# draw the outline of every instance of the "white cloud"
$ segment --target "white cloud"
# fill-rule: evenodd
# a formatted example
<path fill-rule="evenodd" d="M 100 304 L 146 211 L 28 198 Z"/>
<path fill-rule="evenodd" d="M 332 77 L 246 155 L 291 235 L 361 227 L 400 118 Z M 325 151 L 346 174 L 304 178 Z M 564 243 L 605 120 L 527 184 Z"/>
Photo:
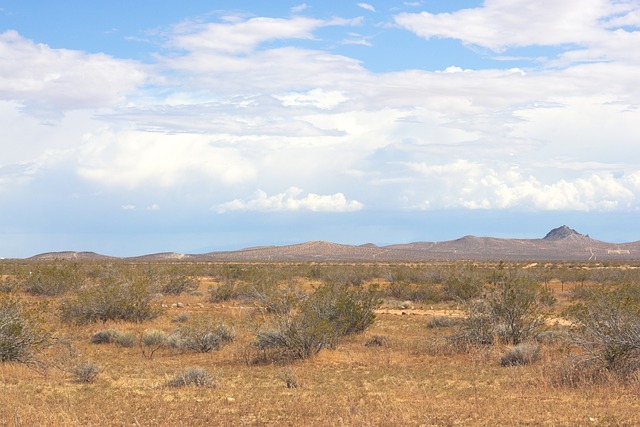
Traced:
<path fill-rule="evenodd" d="M 299 13 L 309 8 L 308 4 L 304 3 L 297 5 L 292 7 L 291 9 L 292 13 Z"/>
<path fill-rule="evenodd" d="M 626 1 L 614 2 L 606 0 L 541 0 L 533 2 L 526 0 L 486 0 L 482 7 L 464 9 L 449 13 L 405 13 L 395 16 L 395 23 L 427 39 L 437 37 L 458 39 L 465 43 L 485 47 L 498 52 L 510 47 L 541 46 L 578 46 L 603 50 L 599 46 L 609 40 L 616 40 L 619 46 L 626 50 L 625 57 L 633 57 L 633 50 L 629 50 L 633 45 L 630 40 L 622 40 L 619 35 L 626 32 L 621 30 L 616 33 L 607 30 L 624 25 L 638 25 L 639 4 L 634 1 Z"/>
<path fill-rule="evenodd" d="M 376 10 L 374 6 L 368 3 L 361 2 L 356 5 L 361 8 L 372 12 L 376 12 Z"/>
<path fill-rule="evenodd" d="M 313 89 L 305 93 L 294 92 L 281 95 L 276 95 L 276 98 L 282 101 L 283 105 L 288 106 L 312 106 L 320 109 L 329 110 L 348 100 L 348 99 L 342 91 L 328 91 L 321 89 Z"/>
<path fill-rule="evenodd" d="M 258 191 L 253 199 L 246 200 L 236 199 L 219 205 L 216 209 L 218 213 L 223 213 L 235 211 L 253 211 L 270 212 L 293 211 L 332 212 L 349 212 L 361 210 L 364 204 L 354 200 L 347 200 L 343 193 L 337 193 L 330 195 L 320 195 L 312 193 L 302 196 L 303 190 L 295 187 L 291 187 L 285 192 L 270 196 L 262 190 Z"/>
<path fill-rule="evenodd" d="M 122 205 L 121 208 L 123 210 L 129 211 L 136 210 L 136 205 L 128 204 L 126 205 Z"/>
<path fill-rule="evenodd" d="M 107 107 L 123 101 L 125 95 L 136 89 L 145 82 L 147 76 L 142 66 L 131 61 L 119 60 L 103 54 L 89 54 L 78 51 L 62 49 L 55 49 L 43 44 L 37 44 L 23 37 L 15 31 L 10 30 L 0 34 L 0 99 L 20 102 L 27 111 L 46 118 L 58 119 L 63 112 L 70 110 Z"/>
<path fill-rule="evenodd" d="M 258 17 L 242 21 L 230 23 L 212 23 L 198 24 L 191 22 L 186 22 L 175 27 L 173 36 L 170 45 L 190 52 L 199 51 L 213 51 L 229 53 L 245 53 L 253 51 L 256 47 L 263 43 L 276 40 L 295 39 L 312 39 L 314 30 L 332 24 L 331 22 L 299 16 L 290 19 Z"/>
<path fill-rule="evenodd" d="M 244 158 L 237 149 L 231 146 L 211 144 L 207 136 L 182 134 L 178 135 L 133 131 L 112 132 L 106 130 L 99 133 L 85 136 L 85 144 L 80 153 L 78 174 L 83 178 L 105 185 L 134 189 L 144 185 L 162 188 L 177 188 L 188 182 L 203 180 L 231 185 L 254 177 L 255 171 L 251 163 Z"/>
<path fill-rule="evenodd" d="M 459 160 L 448 164 L 430 165 L 423 163 L 407 164 L 410 169 L 419 173 L 422 179 L 429 183 L 426 197 L 410 202 L 413 207 L 424 209 L 446 209 L 453 208 L 476 209 L 521 209 L 543 211 L 602 211 L 625 210 L 637 211 L 640 207 L 640 189 L 637 171 L 617 178 L 611 173 L 595 173 L 570 180 L 562 179 L 547 184 L 532 175 L 522 173 L 518 167 L 504 165 L 499 169 L 466 160 Z"/>

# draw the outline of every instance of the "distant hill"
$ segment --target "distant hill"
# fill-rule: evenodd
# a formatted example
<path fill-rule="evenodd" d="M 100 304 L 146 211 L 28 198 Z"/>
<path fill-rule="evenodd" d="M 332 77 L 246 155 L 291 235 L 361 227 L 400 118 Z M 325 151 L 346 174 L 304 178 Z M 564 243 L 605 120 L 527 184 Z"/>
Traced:
<path fill-rule="evenodd" d="M 356 246 L 317 241 L 281 246 L 261 246 L 232 251 L 222 251 L 203 254 L 188 254 L 166 253 L 146 255 L 126 259 L 130 260 L 147 261 L 183 260 L 188 261 L 379 261 L 476 260 L 611 260 L 640 259 L 640 242 L 622 243 L 609 243 L 592 239 L 564 225 L 549 231 L 543 239 L 517 239 L 467 236 L 454 240 L 439 242 L 418 242 L 381 246 L 370 243 Z M 56 258 L 84 260 L 89 259 L 115 259 L 91 252 L 54 252 L 35 256 L 31 259 L 52 259 Z"/>

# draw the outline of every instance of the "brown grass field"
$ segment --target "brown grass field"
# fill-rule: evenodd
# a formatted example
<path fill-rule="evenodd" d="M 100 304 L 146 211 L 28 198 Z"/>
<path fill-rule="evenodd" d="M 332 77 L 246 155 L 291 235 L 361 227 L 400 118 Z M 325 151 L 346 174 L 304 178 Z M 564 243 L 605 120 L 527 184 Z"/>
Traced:
<path fill-rule="evenodd" d="M 617 379 L 575 387 L 560 385 L 554 380 L 557 367 L 568 351 L 561 343 L 543 345 L 541 360 L 531 365 L 516 367 L 500 367 L 499 360 L 506 347 L 499 345 L 478 348 L 466 353 L 449 352 L 438 348 L 433 339 L 451 333 L 446 329 L 428 329 L 425 323 L 435 315 L 461 316 L 453 302 L 417 303 L 413 309 L 397 310 L 395 302 L 386 300 L 378 314 L 374 325 L 361 334 L 348 337 L 334 349 L 325 349 L 311 359 L 283 364 L 250 364 L 248 356 L 257 326 L 265 316 L 259 308 L 239 302 L 213 303 L 207 300 L 207 288 L 215 283 L 211 277 L 201 277 L 199 292 L 192 295 L 164 296 L 157 302 L 167 307 L 157 319 L 143 323 L 111 322 L 78 326 L 60 323 L 56 310 L 60 297 L 38 297 L 22 294 L 27 301 L 48 300 L 50 309 L 45 313 L 48 329 L 74 349 L 73 355 L 62 345 L 50 347 L 42 356 L 45 368 L 0 362 L 0 426 L 266 426 L 270 425 L 301 426 L 640 426 L 640 381 L 622 381 Z M 193 353 L 161 348 L 151 360 L 143 356 L 140 347 L 122 348 L 112 344 L 92 345 L 89 340 L 96 331 L 111 328 L 132 332 L 136 337 L 151 328 L 169 331 L 177 326 L 170 320 L 182 312 L 209 314 L 233 327 L 237 338 L 219 352 Z M 165 384 L 185 367 L 204 367 L 215 376 L 216 387 L 170 387 Z M 63 368 L 71 361 L 91 361 L 101 370 L 94 382 L 80 383 Z M 567 293 L 576 283 L 551 280 L 560 307 L 569 304 Z M 373 336 L 388 337 L 386 345 L 372 347 L 363 345 Z M 298 387 L 287 387 L 287 377 Z"/>

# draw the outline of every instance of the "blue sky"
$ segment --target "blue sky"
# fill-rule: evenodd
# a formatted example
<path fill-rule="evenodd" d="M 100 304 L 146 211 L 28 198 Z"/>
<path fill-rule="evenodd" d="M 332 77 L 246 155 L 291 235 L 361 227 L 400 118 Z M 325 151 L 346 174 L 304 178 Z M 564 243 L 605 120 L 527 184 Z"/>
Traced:
<path fill-rule="evenodd" d="M 122 256 L 167 251 L 190 253 L 317 240 L 352 244 L 450 240 L 467 234 L 529 238 L 542 237 L 551 228 L 566 224 L 597 239 L 620 242 L 640 240 L 638 221 L 640 201 L 640 55 L 640 1 L 542 0 L 535 2 L 521 0 L 333 1 L 165 1 L 0 1 L 0 239 L 0 257 L 27 257 L 44 251 L 87 250 Z"/>

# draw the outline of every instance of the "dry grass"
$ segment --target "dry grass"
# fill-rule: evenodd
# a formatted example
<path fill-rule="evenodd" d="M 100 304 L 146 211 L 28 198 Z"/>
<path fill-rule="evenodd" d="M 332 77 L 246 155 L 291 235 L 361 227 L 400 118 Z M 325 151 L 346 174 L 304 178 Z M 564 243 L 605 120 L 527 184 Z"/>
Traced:
<path fill-rule="evenodd" d="M 640 382 L 623 383 L 612 378 L 604 382 L 578 387 L 563 386 L 552 380 L 553 369 L 564 356 L 560 347 L 545 346 L 540 361 L 526 366 L 500 367 L 500 358 L 506 349 L 499 346 L 459 353 L 440 351 L 431 339 L 448 335 L 447 328 L 426 328 L 428 319 L 451 309 L 445 305 L 424 309 L 417 315 L 400 315 L 387 311 L 379 313 L 375 325 L 362 334 L 349 337 L 335 349 L 323 351 L 314 358 L 288 365 L 251 365 L 246 363 L 246 353 L 265 314 L 254 308 L 235 302 L 221 304 L 207 303 L 206 288 L 210 283 L 202 281 L 199 295 L 165 296 L 160 303 L 167 306 L 160 318 L 141 324 L 117 322 L 79 326 L 61 324 L 52 311 L 49 326 L 75 350 L 71 355 L 64 346 L 51 347 L 46 356 L 50 366 L 46 371 L 10 364 L 0 364 L 0 425 L 13 426 L 171 426 L 246 425 L 452 426 L 457 425 L 484 426 L 508 425 L 515 426 L 630 426 L 640 424 Z M 179 352 L 168 348 L 158 349 L 152 361 L 144 357 L 139 347 L 123 348 L 112 344 L 96 345 L 90 343 L 91 336 L 98 330 L 113 328 L 139 336 L 148 328 L 169 332 L 177 326 L 172 321 L 179 313 L 206 314 L 234 327 L 237 339 L 220 351 L 208 353 Z M 189 366 L 198 366 L 215 373 L 216 387 L 167 387 L 169 381 Z M 100 373 L 92 383 L 79 383 L 64 369 L 54 367 L 76 363 L 87 359 L 100 368 Z M 374 336 L 389 337 L 384 346 L 364 346 Z M 297 387 L 289 387 L 285 378 L 294 378 Z"/>

